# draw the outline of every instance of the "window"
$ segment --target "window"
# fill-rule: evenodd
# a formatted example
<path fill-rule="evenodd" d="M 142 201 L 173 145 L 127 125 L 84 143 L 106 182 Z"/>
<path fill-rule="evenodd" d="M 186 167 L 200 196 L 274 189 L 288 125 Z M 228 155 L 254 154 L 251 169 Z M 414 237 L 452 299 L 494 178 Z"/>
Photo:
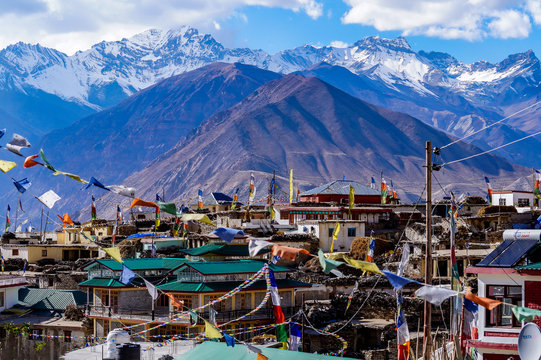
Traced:
<path fill-rule="evenodd" d="M 185 307 L 191 309 L 192 307 L 192 296 L 190 295 L 179 295 L 175 294 L 173 296 L 177 302 L 181 303 L 182 304 L 183 303 Z M 173 311 L 182 311 L 182 309 L 177 306 L 174 306 L 173 304 Z"/>
<path fill-rule="evenodd" d="M 4 300 L 5 302 L 4 296 L 5 298 L 5 292 L 0 292 L 0 307 L 4 307 L 5 305 Z"/>
<path fill-rule="evenodd" d="M 517 206 L 520 207 L 529 207 L 530 205 L 529 199 L 527 198 L 519 198 L 518 201 Z"/>
<path fill-rule="evenodd" d="M 502 206 L 506 206 L 506 199 L 504 198 L 500 198 L 499 201 L 499 205 Z"/>
<path fill-rule="evenodd" d="M 488 297 L 501 301 L 506 304 L 521 305 L 522 299 L 522 290 L 521 286 L 488 285 L 487 288 Z M 502 327 L 521 327 L 521 323 L 516 320 L 512 313 L 510 306 L 501 305 L 495 308 L 491 311 L 486 310 L 486 323 L 487 327 L 495 326 Z"/>
<path fill-rule="evenodd" d="M 438 273 L 437 276 L 442 277 L 447 277 L 448 275 L 448 265 L 447 260 L 439 260 L 437 263 L 437 269 Z"/>
<path fill-rule="evenodd" d="M 221 301 L 213 305 L 214 310 L 215 310 L 219 312 L 225 312 L 226 310 L 226 301 L 224 300 L 225 301 Z M 218 298 L 222 296 L 220 295 L 210 295 L 210 301 L 216 300 Z"/>
<path fill-rule="evenodd" d="M 46 257 L 47 255 L 47 250 L 42 250 L 42 257 Z"/>
<path fill-rule="evenodd" d="M 157 306 L 169 307 L 169 300 L 168 296 L 164 294 L 160 294 L 157 300 Z"/>
<path fill-rule="evenodd" d="M 18 256 L 19 254 L 19 250 L 17 249 L 12 249 L 12 256 Z"/>
<path fill-rule="evenodd" d="M 334 228 L 329 228 L 328 232 L 328 236 L 331 238 L 333 234 L 334 230 Z"/>
<path fill-rule="evenodd" d="M 355 237 L 356 235 L 356 228 L 348 228 L 348 237 Z"/>
<path fill-rule="evenodd" d="M 54 279 L 53 277 L 49 277 L 48 280 L 48 287 L 53 287 L 54 285 Z"/>
<path fill-rule="evenodd" d="M 64 340 L 66 343 L 70 343 L 71 341 L 71 336 L 72 332 L 70 331 L 64 330 Z"/>

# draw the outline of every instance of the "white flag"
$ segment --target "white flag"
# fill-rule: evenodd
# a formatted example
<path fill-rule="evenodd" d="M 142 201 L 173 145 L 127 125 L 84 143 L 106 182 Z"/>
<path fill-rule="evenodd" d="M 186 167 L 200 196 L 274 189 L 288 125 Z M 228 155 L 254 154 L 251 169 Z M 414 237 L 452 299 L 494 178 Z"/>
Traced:
<path fill-rule="evenodd" d="M 135 188 L 127 187 L 123 185 L 109 185 L 111 186 L 107 186 L 107 187 L 111 192 L 124 196 L 132 198 L 134 198 L 136 189 Z"/>
<path fill-rule="evenodd" d="M 50 209 L 52 209 L 54 205 L 57 201 L 61 199 L 53 190 L 50 190 L 45 193 L 39 197 L 37 199 Z"/>
<path fill-rule="evenodd" d="M 21 147 L 31 147 L 31 145 L 27 139 L 22 136 L 18 134 L 13 134 L 13 139 L 7 144 Z"/>
<path fill-rule="evenodd" d="M 252 345 L 248 343 L 243 343 L 246 347 L 249 352 L 254 353 L 261 354 L 262 352 L 262 350 L 257 347 Z"/>
<path fill-rule="evenodd" d="M 458 292 L 456 291 L 434 286 L 426 285 L 417 290 L 415 293 L 416 296 L 422 298 L 431 303 L 437 306 L 441 305 L 443 301 L 452 296 L 458 295 Z"/>
<path fill-rule="evenodd" d="M 275 245 L 271 242 L 263 240 L 250 239 L 249 246 L 249 253 L 251 257 L 255 257 L 262 249 L 268 246 L 271 246 Z"/>
<path fill-rule="evenodd" d="M 397 273 L 397 275 L 402 276 L 404 276 L 404 271 L 406 267 L 409 260 L 410 252 L 410 245 L 406 242 L 403 247 L 401 261 L 398 268 Z"/>
<path fill-rule="evenodd" d="M 146 280 L 144 280 L 146 286 L 149 293 L 153 299 L 154 300 L 156 300 L 158 297 L 158 289 L 151 283 Z"/>

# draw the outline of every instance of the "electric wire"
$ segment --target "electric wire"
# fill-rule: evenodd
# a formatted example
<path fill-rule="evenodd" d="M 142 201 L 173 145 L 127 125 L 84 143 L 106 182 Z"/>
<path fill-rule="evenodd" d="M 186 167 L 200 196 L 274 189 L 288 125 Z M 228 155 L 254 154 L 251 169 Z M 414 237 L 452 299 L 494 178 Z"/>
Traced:
<path fill-rule="evenodd" d="M 456 143 L 472 136 L 491 127 L 501 123 L 506 120 L 519 114 L 526 110 L 527 110 L 541 103 L 541 100 L 540 100 L 531 105 L 516 112 L 498 121 L 484 127 L 465 136 L 461 138 L 455 140 L 439 148 L 443 149 L 452 145 Z"/>

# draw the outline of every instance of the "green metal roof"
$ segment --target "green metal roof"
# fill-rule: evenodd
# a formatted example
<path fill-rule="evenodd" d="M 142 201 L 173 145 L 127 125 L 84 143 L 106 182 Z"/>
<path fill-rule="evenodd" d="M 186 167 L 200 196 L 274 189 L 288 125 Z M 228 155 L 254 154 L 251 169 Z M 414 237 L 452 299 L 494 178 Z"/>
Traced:
<path fill-rule="evenodd" d="M 85 293 L 81 291 L 73 290 L 38 289 L 30 288 L 20 288 L 18 294 L 18 298 L 21 305 L 37 310 L 65 310 L 68 305 L 84 306 L 87 302 Z"/>
<path fill-rule="evenodd" d="M 123 259 L 125 265 L 129 268 L 135 271 L 138 270 L 172 270 L 182 265 L 188 261 L 187 259 L 179 258 L 137 258 L 135 259 Z M 122 271 L 122 264 L 112 259 L 98 259 L 86 266 L 83 270 L 87 270 L 96 266 L 102 265 L 114 271 Z"/>
<path fill-rule="evenodd" d="M 175 360 L 212 359 L 219 357 L 222 360 L 254 360 L 256 355 L 248 351 L 245 345 L 237 344 L 233 347 L 227 347 L 224 342 L 205 341 L 194 348 L 176 357 Z M 335 360 L 338 358 L 333 356 L 300 352 L 264 347 L 258 347 L 268 359 L 293 360 Z M 342 344 L 336 340 L 335 342 L 337 349 Z M 337 359 L 354 360 L 353 358 L 341 357 Z"/>
<path fill-rule="evenodd" d="M 210 254 L 220 255 L 227 256 L 249 256 L 248 244 L 237 245 L 221 244 L 207 244 L 200 247 L 188 249 L 182 249 L 178 251 L 187 254 L 191 256 L 200 256 Z M 270 249 L 264 249 L 259 252 L 259 254 L 262 254 L 270 252 Z"/>
<path fill-rule="evenodd" d="M 195 283 L 190 283 L 178 281 L 172 282 L 157 286 L 157 288 L 163 291 L 180 292 L 226 292 L 232 290 L 243 282 L 217 282 Z M 288 279 L 276 279 L 277 287 L 282 288 L 311 287 L 311 284 L 299 281 Z M 247 289 L 253 290 L 262 289 L 266 289 L 267 285 L 265 280 L 259 280 L 252 285 Z"/>
<path fill-rule="evenodd" d="M 536 262 L 538 263 L 534 263 L 527 265 L 515 267 L 515 269 L 520 270 L 541 270 L 541 262 Z"/>
<path fill-rule="evenodd" d="M 222 261 L 200 262 L 193 262 L 185 263 L 182 267 L 190 267 L 204 275 L 221 274 L 244 273 L 254 273 L 260 270 L 266 262 L 265 261 L 251 260 L 237 260 L 235 261 Z M 273 264 L 269 264 L 270 269 L 276 272 L 293 272 L 295 269 L 290 268 Z"/>
<path fill-rule="evenodd" d="M 107 287 L 105 288 L 112 287 L 126 287 L 126 285 L 115 279 L 107 278 L 94 278 L 82 282 L 78 284 L 79 286 L 88 287 Z"/>

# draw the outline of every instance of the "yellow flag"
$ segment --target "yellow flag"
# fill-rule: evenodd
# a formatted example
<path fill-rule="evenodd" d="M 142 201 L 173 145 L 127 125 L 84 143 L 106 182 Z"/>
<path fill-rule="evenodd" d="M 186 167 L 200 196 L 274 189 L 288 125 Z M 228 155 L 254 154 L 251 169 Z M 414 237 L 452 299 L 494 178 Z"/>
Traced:
<path fill-rule="evenodd" d="M 5 173 L 6 173 L 17 165 L 15 162 L 0 160 L 0 170 Z"/>
<path fill-rule="evenodd" d="M 214 339 L 223 338 L 223 336 L 219 330 L 213 325 L 207 321 L 205 320 L 204 319 L 205 325 L 205 336 L 210 339 Z"/>
<path fill-rule="evenodd" d="M 121 257 L 119 248 L 117 247 L 113 247 L 109 248 L 105 248 L 103 249 L 111 258 L 120 263 L 123 263 L 123 261 Z"/>
<path fill-rule="evenodd" d="M 293 169 L 290 169 L 289 189 L 289 203 L 293 203 Z"/>
<path fill-rule="evenodd" d="M 87 181 L 80 178 L 80 176 L 73 174 L 65 172 L 59 171 L 57 171 L 52 174 L 54 175 L 64 175 L 72 179 L 82 183 L 88 183 Z"/>
<path fill-rule="evenodd" d="M 330 251 L 330 253 L 332 253 L 334 248 L 334 243 L 336 239 L 337 241 L 337 237 L 339 233 L 340 229 L 340 224 L 337 222 L 335 226 L 335 228 L 332 235 L 332 241 Z"/>
<path fill-rule="evenodd" d="M 349 188 L 349 210 L 352 210 L 354 206 L 355 199 L 354 196 L 354 187 L 350 185 Z"/>
<path fill-rule="evenodd" d="M 203 214 L 183 214 L 182 217 L 182 221 L 186 222 L 189 221 L 199 221 L 210 225 L 215 226 L 210 219 L 209 219 L 207 215 Z"/>
<path fill-rule="evenodd" d="M 366 272 L 381 274 L 383 274 L 379 269 L 375 263 L 365 261 L 357 260 L 354 259 L 346 256 L 344 256 L 343 259 L 344 261 L 358 269 L 362 270 Z"/>

